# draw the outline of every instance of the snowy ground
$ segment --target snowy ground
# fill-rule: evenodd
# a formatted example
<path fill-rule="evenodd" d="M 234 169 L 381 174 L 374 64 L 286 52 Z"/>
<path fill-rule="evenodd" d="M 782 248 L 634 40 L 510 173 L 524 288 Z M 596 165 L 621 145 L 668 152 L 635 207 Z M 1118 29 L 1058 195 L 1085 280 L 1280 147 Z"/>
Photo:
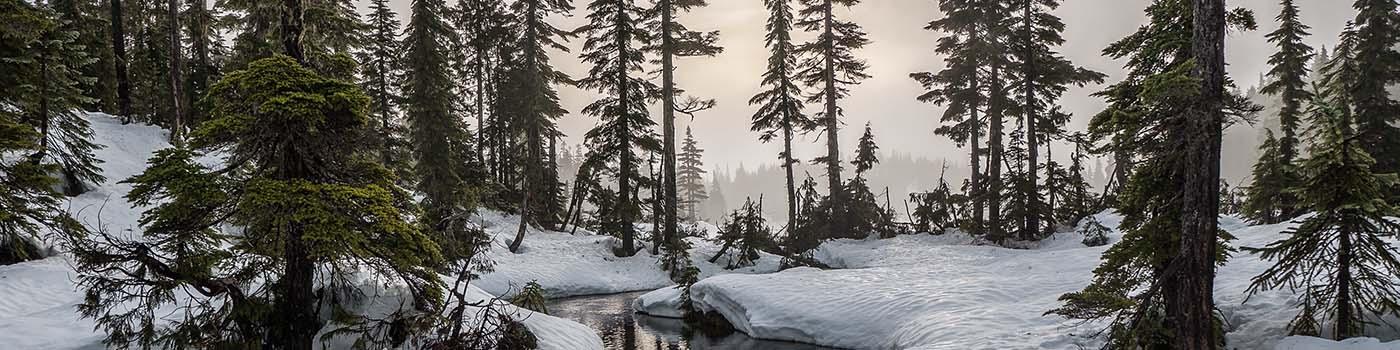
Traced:
<path fill-rule="evenodd" d="M 1105 247 L 1084 247 L 1076 233 L 1061 233 L 1034 249 L 1020 250 L 974 245 L 968 236 L 954 233 L 942 236 L 912 235 L 883 240 L 842 240 L 825 243 L 814 256 L 840 270 L 800 268 L 764 275 L 725 275 L 702 280 L 691 289 L 697 308 L 720 313 L 739 330 L 758 338 L 784 340 L 855 349 L 1068 349 L 1095 348 L 1102 343 L 1085 336 L 1099 330 L 1100 324 L 1082 324 L 1042 313 L 1058 306 L 1057 297 L 1064 293 L 1078 290 L 1088 283 Z M 1231 349 L 1400 349 L 1400 342 L 1383 343 L 1371 338 L 1338 342 L 1306 337 L 1286 337 L 1285 326 L 1297 311 L 1289 292 L 1264 292 L 1246 301 L 1244 293 L 1251 278 L 1269 265 L 1256 257 L 1239 252 L 1218 274 L 1216 301 L 1229 323 L 1228 341 Z M 1236 246 L 1261 246 L 1278 238 L 1286 225 L 1248 226 L 1236 219 L 1222 218 L 1222 227 L 1237 235 Z M 652 314 L 671 315 L 679 293 L 670 287 L 641 296 L 633 308 Z M 1099 214 L 1101 222 L 1115 229 L 1120 219 L 1116 215 Z M 1380 327 L 1371 327 L 1376 336 L 1394 340 L 1398 335 Z M 1122 236 L 1116 232 L 1111 235 L 1114 243 Z"/>
<path fill-rule="evenodd" d="M 665 272 L 658 268 L 658 257 L 645 250 L 631 257 L 619 258 L 611 250 L 618 241 L 613 237 L 595 235 L 580 230 L 578 235 L 560 232 L 528 230 L 520 254 L 511 253 L 506 247 L 517 231 L 518 217 L 485 212 L 483 226 L 496 238 L 488 256 L 496 264 L 495 271 L 484 275 L 476 284 L 485 290 L 497 295 L 513 295 L 527 282 L 536 281 L 545 289 L 547 296 L 552 298 L 583 295 L 606 294 L 656 289 L 674 284 Z M 724 270 L 727 258 L 723 257 L 714 264 L 707 262 L 721 247 L 711 242 L 697 238 L 687 238 L 693 247 L 690 252 L 692 263 L 700 269 L 702 278 L 725 273 L 770 273 L 778 270 L 779 258 L 765 253 L 756 261 L 756 265 L 732 270 Z"/>
<path fill-rule="evenodd" d="M 80 319 L 75 306 L 84 299 L 74 282 L 77 277 L 66 256 L 60 255 L 41 260 L 0 267 L 0 344 L 0 348 L 45 350 L 52 349 L 102 349 L 103 334 L 94 330 L 92 320 Z M 95 114 L 90 116 L 96 143 L 107 147 L 94 153 L 104 162 L 100 166 L 107 181 L 94 190 L 72 199 L 67 207 L 78 219 L 89 226 L 104 227 L 112 232 L 136 231 L 139 212 L 122 198 L 130 190 L 131 185 L 117 183 L 144 170 L 146 161 L 155 150 L 168 147 L 166 131 L 155 127 L 140 125 L 121 125 L 117 119 L 107 115 Z M 602 341 L 592 329 L 578 323 L 509 306 L 506 311 L 537 335 L 542 349 L 575 350 L 603 349 Z M 364 308 L 374 310 L 376 304 L 396 305 L 397 298 L 393 290 L 379 290 Z M 492 295 L 473 287 L 468 293 L 477 299 L 488 299 Z"/>

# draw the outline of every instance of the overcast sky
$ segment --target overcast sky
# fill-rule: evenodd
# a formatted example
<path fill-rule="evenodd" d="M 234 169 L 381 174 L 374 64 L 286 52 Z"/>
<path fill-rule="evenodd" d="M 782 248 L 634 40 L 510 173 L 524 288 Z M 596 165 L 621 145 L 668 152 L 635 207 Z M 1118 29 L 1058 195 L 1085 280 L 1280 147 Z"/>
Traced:
<path fill-rule="evenodd" d="M 942 108 L 914 100 L 923 89 L 907 76 L 911 72 L 940 70 L 944 61 L 931 51 L 939 34 L 921 29 L 930 21 L 943 15 L 936 9 L 937 0 L 867 0 L 853 8 L 838 10 L 838 17 L 859 23 L 867 32 L 873 43 L 855 54 L 868 62 L 870 78 L 852 89 L 850 97 L 842 102 L 846 127 L 840 135 L 842 152 L 850 154 L 865 122 L 872 122 L 881 150 L 912 153 L 917 156 L 966 158 L 965 151 L 957 149 L 946 138 L 932 134 Z M 723 53 L 715 57 L 687 58 L 678 60 L 677 80 L 690 94 L 719 100 L 716 108 L 699 114 L 694 121 L 682 120 L 680 127 L 690 126 L 704 149 L 706 166 L 731 168 L 774 162 L 781 145 L 760 143 L 748 127 L 753 108 L 746 101 L 759 90 L 760 75 L 765 68 L 768 52 L 762 43 L 766 13 L 761 0 L 710 0 L 710 6 L 679 16 L 679 20 L 696 30 L 720 30 Z M 1101 57 L 1100 49 L 1134 30 L 1145 21 L 1142 11 L 1150 0 L 1066 0 L 1057 12 L 1067 25 L 1062 53 L 1078 64 L 1109 74 L 1111 83 L 1122 76 L 1121 63 Z M 1274 49 L 1263 36 L 1277 27 L 1273 19 L 1279 10 L 1279 0 L 1229 0 L 1229 6 L 1252 9 L 1260 23 L 1259 31 L 1229 34 L 1226 50 L 1230 73 L 1243 86 L 1255 85 Z M 1347 0 L 1298 0 L 1304 22 L 1313 27 L 1308 43 L 1316 47 L 1332 44 L 1344 25 L 1354 14 Z M 597 94 L 570 87 L 559 87 L 564 106 L 570 113 L 560 122 L 570 145 L 578 143 L 597 120 L 580 112 Z M 1061 103 L 1074 115 L 1070 130 L 1082 130 L 1089 117 L 1103 106 L 1101 100 L 1087 96 L 1101 85 L 1071 90 Z M 577 57 L 582 40 L 576 39 L 569 44 L 573 52 L 556 52 L 551 58 L 556 67 L 577 78 L 588 70 Z M 583 23 L 585 1 L 576 0 L 573 16 L 556 18 L 553 23 L 568 30 Z M 796 154 L 806 160 L 816 156 L 823 149 L 815 137 L 800 140 Z M 401 17 L 407 18 L 409 0 L 394 0 Z"/>

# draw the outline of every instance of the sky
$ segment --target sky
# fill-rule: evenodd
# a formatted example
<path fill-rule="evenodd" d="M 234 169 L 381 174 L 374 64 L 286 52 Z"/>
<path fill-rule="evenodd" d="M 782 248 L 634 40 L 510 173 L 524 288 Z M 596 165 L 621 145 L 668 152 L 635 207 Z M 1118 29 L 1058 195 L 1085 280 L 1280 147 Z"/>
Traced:
<path fill-rule="evenodd" d="M 867 0 L 851 8 L 838 9 L 836 16 L 862 25 L 872 43 L 855 54 L 867 61 L 871 78 L 852 88 L 849 98 L 842 101 L 845 126 L 839 137 L 844 159 L 849 157 L 865 123 L 870 122 L 882 151 L 907 153 L 932 159 L 945 157 L 966 162 L 966 152 L 944 137 L 933 134 L 943 108 L 914 100 L 924 90 L 908 76 L 910 72 L 937 71 L 943 67 L 943 58 L 932 52 L 939 33 L 921 29 L 930 21 L 942 16 L 935 0 Z M 704 160 L 708 167 L 730 169 L 775 162 L 782 144 L 763 144 L 748 127 L 754 109 L 746 101 L 760 89 L 759 81 L 769 53 L 763 42 L 766 12 L 761 0 L 709 0 L 710 5 L 679 16 L 679 20 L 694 30 L 719 30 L 724 53 L 713 57 L 680 58 L 677 62 L 676 82 L 691 95 L 718 100 L 716 108 L 679 120 L 679 133 L 689 126 L 705 153 Z M 1105 73 L 1110 84 L 1123 76 L 1122 63 L 1101 56 L 1100 51 L 1108 44 L 1128 34 L 1146 21 L 1142 11 L 1151 0 L 1065 0 L 1056 13 L 1066 22 L 1065 43 L 1059 51 L 1077 64 Z M 1229 72 L 1243 88 L 1257 84 L 1260 74 L 1268 70 L 1267 57 L 1275 51 L 1264 35 L 1278 27 L 1273 19 L 1280 10 L 1279 0 L 1228 0 L 1227 5 L 1253 10 L 1260 25 L 1257 31 L 1228 33 L 1226 52 Z M 1355 15 L 1348 0 L 1297 0 L 1303 21 L 1314 28 L 1307 42 L 1314 47 L 1331 46 L 1347 21 Z M 597 123 L 597 119 L 579 111 L 598 96 L 595 92 L 560 86 L 562 105 L 570 112 L 559 122 L 569 145 L 580 143 L 583 134 Z M 1082 130 L 1091 116 L 1104 106 L 1102 100 L 1088 96 L 1103 87 L 1099 85 L 1071 89 L 1060 103 L 1074 115 L 1068 130 Z M 583 40 L 575 39 L 568 44 L 572 52 L 555 52 L 550 56 L 554 66 L 576 78 L 586 74 L 588 67 L 577 58 Z M 824 152 L 824 141 L 812 134 L 796 142 L 796 155 L 808 160 Z M 586 1 L 575 0 L 573 16 L 553 18 L 553 24 L 567 30 L 584 23 Z M 410 0 L 393 0 L 396 10 L 406 22 Z M 805 41 L 807 35 L 793 34 Z"/>

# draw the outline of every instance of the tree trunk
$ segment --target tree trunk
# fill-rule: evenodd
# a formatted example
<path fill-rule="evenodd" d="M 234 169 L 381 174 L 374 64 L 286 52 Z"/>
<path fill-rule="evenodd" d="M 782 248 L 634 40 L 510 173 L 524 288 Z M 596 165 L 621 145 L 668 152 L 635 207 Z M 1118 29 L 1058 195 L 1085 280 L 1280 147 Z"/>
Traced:
<path fill-rule="evenodd" d="M 170 27 L 170 44 L 169 67 L 172 115 L 170 129 L 170 142 L 177 147 L 182 147 L 185 127 L 183 102 L 184 98 L 182 91 L 182 54 L 179 18 L 179 0 L 167 0 Z"/>
<path fill-rule="evenodd" d="M 676 161 L 675 100 L 674 64 L 675 46 L 672 29 L 674 19 L 672 0 L 660 0 L 658 4 L 661 10 L 661 56 L 662 88 L 663 138 L 662 181 L 664 202 L 661 239 L 668 243 L 677 236 L 677 216 L 676 212 L 677 202 Z"/>
<path fill-rule="evenodd" d="M 831 226 L 828 233 L 829 237 L 844 237 L 853 233 L 848 232 L 845 223 L 845 198 L 841 170 L 842 166 L 839 145 L 839 131 L 840 123 L 838 118 L 837 93 L 835 70 L 835 46 L 833 22 L 833 0 L 824 0 L 823 6 L 824 48 L 823 58 L 824 62 L 825 104 L 824 122 L 827 144 L 827 173 L 830 196 Z"/>
<path fill-rule="evenodd" d="M 130 81 L 128 69 L 128 56 L 126 50 L 126 40 L 124 28 L 123 0 L 110 0 L 110 9 L 112 44 L 114 56 L 114 65 L 117 83 L 118 105 L 118 112 L 123 124 L 128 124 L 132 121 Z"/>
<path fill-rule="evenodd" d="M 988 211 L 986 233 L 993 242 L 1000 244 L 1004 241 L 1005 235 L 1001 226 L 1001 200 L 1002 180 L 1001 176 L 1003 156 L 1004 152 L 1002 142 L 1004 123 L 1003 119 L 1005 110 L 1003 93 L 1004 87 L 1002 79 L 999 75 L 1002 69 L 998 63 L 994 63 L 991 69 L 991 93 L 991 99 L 988 110 L 990 119 L 989 142 L 988 146 L 989 158 L 988 166 L 989 170 L 989 181 L 987 190 L 985 194 Z"/>
<path fill-rule="evenodd" d="M 971 125 L 969 139 L 971 151 L 971 172 L 969 180 L 970 187 L 967 191 L 972 202 L 973 214 L 974 234 L 986 234 L 985 221 L 985 210 L 983 194 L 981 159 L 982 148 L 980 144 L 981 128 L 979 116 L 979 110 L 982 106 L 980 96 L 980 80 L 974 71 L 974 75 L 969 83 L 969 88 L 974 92 L 969 108 L 969 121 Z M 975 33 L 970 33 L 970 36 L 975 36 Z"/>
<path fill-rule="evenodd" d="M 194 14 L 192 36 L 192 48 L 194 52 L 196 68 L 191 70 L 192 74 L 190 84 L 192 88 L 186 104 L 189 108 L 188 124 L 192 127 L 203 119 L 205 113 L 199 109 L 193 107 L 203 93 L 207 92 L 210 85 L 210 76 L 213 69 L 210 56 L 209 45 L 209 32 L 210 25 L 208 18 L 207 0 L 193 0 L 191 6 Z"/>
<path fill-rule="evenodd" d="M 621 115 L 617 116 L 619 120 L 618 137 L 621 151 L 618 172 L 619 189 L 618 198 L 614 215 L 617 219 L 618 231 L 622 238 L 622 251 L 614 254 L 621 256 L 631 256 L 636 253 L 635 244 L 635 235 L 632 223 L 635 204 L 631 175 L 635 168 L 632 148 L 631 137 L 627 121 L 631 116 L 631 97 L 629 76 L 625 73 L 629 71 L 625 58 L 627 57 L 628 37 L 620 30 L 615 35 L 615 44 L 618 49 L 618 84 L 617 88 L 618 96 L 617 108 Z M 625 6 L 625 2 L 618 2 L 616 24 L 619 29 L 626 26 Z"/>
<path fill-rule="evenodd" d="M 1217 244 L 1219 200 L 1220 196 L 1219 180 L 1224 94 L 1224 41 L 1225 13 L 1223 0 L 1194 0 L 1194 23 L 1192 48 L 1196 64 L 1194 74 L 1201 82 L 1200 96 L 1186 117 L 1191 118 L 1184 123 L 1185 148 L 1181 169 L 1182 226 L 1180 248 L 1174 263 L 1178 265 L 1174 276 L 1164 276 L 1173 280 L 1174 290 L 1168 290 L 1168 297 L 1176 300 L 1174 307 L 1167 309 L 1168 316 L 1176 330 L 1178 349 L 1216 349 L 1218 345 L 1213 309 L 1213 283 Z"/>
<path fill-rule="evenodd" d="M 1038 150 L 1039 142 L 1037 126 L 1038 111 L 1035 101 L 1035 79 L 1036 69 L 1031 33 L 1032 17 L 1034 13 L 1031 0 L 1022 0 L 1024 24 L 1025 30 L 1023 40 L 1025 40 L 1025 63 L 1023 74 L 1025 80 L 1024 84 L 1025 104 L 1027 155 L 1028 166 L 1026 172 L 1028 179 L 1027 207 L 1028 211 L 1025 220 L 1025 228 L 1021 240 L 1035 240 L 1040 231 L 1042 213 L 1038 189 Z"/>
<path fill-rule="evenodd" d="M 783 130 L 784 128 L 784 152 L 781 158 L 784 163 L 787 199 L 787 216 L 788 220 L 787 224 L 789 236 L 795 235 L 792 228 L 796 227 L 798 220 L 798 207 L 797 190 L 795 186 L 792 151 L 793 128 L 788 110 L 784 109 Z"/>
<path fill-rule="evenodd" d="M 1334 340 L 1341 340 L 1359 335 L 1360 324 L 1353 312 L 1352 306 L 1354 302 L 1351 289 L 1351 282 L 1353 278 L 1351 271 L 1352 267 L 1352 233 L 1357 232 L 1347 225 L 1340 231 L 1337 251 L 1336 302 L 1337 307 L 1336 322 L 1334 329 Z"/>

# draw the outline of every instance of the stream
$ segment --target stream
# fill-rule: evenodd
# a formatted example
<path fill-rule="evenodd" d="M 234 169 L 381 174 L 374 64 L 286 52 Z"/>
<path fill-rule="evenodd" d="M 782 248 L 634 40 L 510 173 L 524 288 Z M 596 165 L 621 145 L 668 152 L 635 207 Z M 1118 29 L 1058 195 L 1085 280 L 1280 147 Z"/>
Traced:
<path fill-rule="evenodd" d="M 677 319 L 655 317 L 633 313 L 631 302 L 646 291 L 615 294 L 573 297 L 551 300 L 548 305 L 549 314 L 581 323 L 592 328 L 598 332 L 607 350 L 700 350 L 713 349 L 736 350 L 831 350 L 831 348 L 805 344 L 754 339 L 740 332 L 721 337 L 707 337 L 696 332 L 689 340 L 684 334 L 688 332 L 683 322 Z"/>

